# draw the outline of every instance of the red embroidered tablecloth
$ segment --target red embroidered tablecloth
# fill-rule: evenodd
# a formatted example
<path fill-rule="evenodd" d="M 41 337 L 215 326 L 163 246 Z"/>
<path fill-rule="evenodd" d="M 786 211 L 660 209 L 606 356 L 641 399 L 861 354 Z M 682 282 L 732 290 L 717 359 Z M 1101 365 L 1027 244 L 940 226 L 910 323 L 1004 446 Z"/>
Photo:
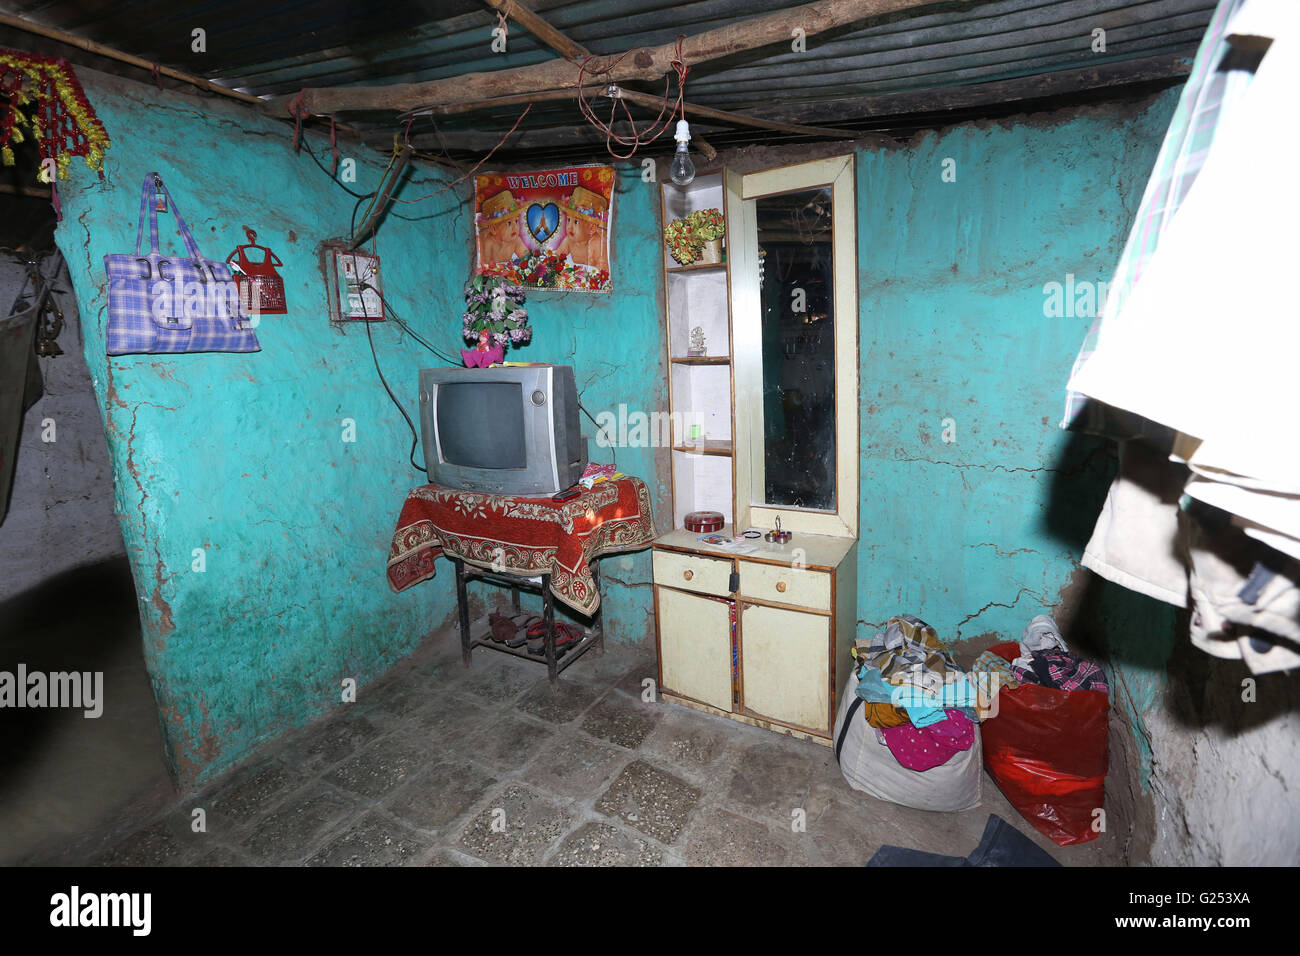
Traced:
<path fill-rule="evenodd" d="M 597 484 L 590 490 L 564 502 L 554 502 L 548 497 L 521 497 L 452 490 L 429 484 L 412 489 L 402 509 L 386 566 L 390 586 L 398 592 L 435 575 L 435 558 L 443 552 L 482 568 L 517 575 L 551 574 L 550 588 L 555 598 L 587 616 L 594 614 L 600 600 L 587 562 L 603 554 L 636 549 L 650 543 L 655 536 L 649 492 L 641 478 L 626 477 Z"/>

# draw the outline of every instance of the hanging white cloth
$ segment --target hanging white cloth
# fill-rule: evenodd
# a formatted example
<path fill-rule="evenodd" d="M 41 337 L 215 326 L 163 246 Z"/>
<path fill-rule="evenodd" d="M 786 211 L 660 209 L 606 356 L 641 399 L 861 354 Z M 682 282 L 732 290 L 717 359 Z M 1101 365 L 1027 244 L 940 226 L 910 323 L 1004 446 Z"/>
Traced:
<path fill-rule="evenodd" d="M 1108 404 L 1131 411 L 1200 439 L 1194 464 L 1274 483 L 1279 488 L 1300 473 L 1300 444 L 1295 433 L 1295 363 L 1300 351 L 1300 302 L 1291 286 L 1300 246 L 1295 237 L 1300 215 L 1300 180 L 1293 166 L 1300 153 L 1300 129 L 1294 121 L 1296 92 L 1300 86 L 1300 5 L 1291 0 L 1249 0 L 1238 13 L 1230 33 L 1241 23 L 1243 42 L 1257 42 L 1261 32 L 1272 37 L 1251 82 L 1224 115 L 1196 180 L 1166 228 L 1141 277 L 1099 330 L 1096 350 L 1071 378 L 1070 388 Z M 1300 537 L 1300 526 L 1277 529 Z"/>

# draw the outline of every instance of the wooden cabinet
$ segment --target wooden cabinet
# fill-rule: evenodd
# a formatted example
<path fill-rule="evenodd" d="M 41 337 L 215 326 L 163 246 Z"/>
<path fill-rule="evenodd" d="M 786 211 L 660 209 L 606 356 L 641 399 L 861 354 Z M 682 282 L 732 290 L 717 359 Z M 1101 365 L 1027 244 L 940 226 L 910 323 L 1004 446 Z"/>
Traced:
<path fill-rule="evenodd" d="M 757 541 L 751 554 L 730 554 L 700 543 L 695 533 L 679 530 L 658 538 L 653 553 L 660 691 L 665 698 L 696 709 L 830 744 L 835 708 L 847 682 L 856 611 L 856 555 L 854 539 L 799 534 L 786 546 Z"/>
<path fill-rule="evenodd" d="M 859 430 L 857 272 L 853 156 L 847 155 L 742 175 L 732 170 L 702 172 L 689 186 L 661 185 L 663 225 L 702 209 L 720 209 L 726 229 L 724 262 L 680 265 L 664 252 L 666 358 L 673 530 L 656 540 L 653 561 L 660 690 L 666 698 L 692 707 L 829 744 L 837 702 L 846 685 L 856 624 Z M 686 513 L 700 510 L 721 511 L 727 540 L 739 530 L 782 527 L 795 535 L 783 546 L 750 537 L 734 548 L 714 547 L 683 527 Z"/>

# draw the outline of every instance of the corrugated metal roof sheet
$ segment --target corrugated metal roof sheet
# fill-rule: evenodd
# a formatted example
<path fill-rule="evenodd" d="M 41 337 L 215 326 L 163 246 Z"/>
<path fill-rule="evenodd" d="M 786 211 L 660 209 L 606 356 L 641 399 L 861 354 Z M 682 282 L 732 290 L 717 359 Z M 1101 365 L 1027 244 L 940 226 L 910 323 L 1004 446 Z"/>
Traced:
<path fill-rule="evenodd" d="M 797 122 L 868 128 L 883 126 L 881 104 L 897 103 L 893 121 L 930 103 L 932 113 L 954 99 L 934 94 L 1029 77 L 1048 77 L 1086 70 L 1071 86 L 1102 85 L 1136 64 L 1190 60 L 1215 4 L 1213 0 L 994 0 L 982 3 L 945 4 L 808 37 L 806 53 L 782 44 L 693 67 L 687 81 L 687 105 L 775 115 Z M 507 53 L 492 53 L 490 46 L 498 15 L 479 0 L 411 0 L 371 5 L 325 0 L 118 3 L 110 0 L 18 0 L 3 5 L 17 15 L 262 97 L 290 93 L 305 87 L 407 83 L 511 68 L 552 60 L 558 55 L 512 22 Z M 611 55 L 798 5 L 786 0 L 534 0 L 531 8 L 597 55 Z M 521 128 L 520 142 L 553 142 L 552 152 L 589 148 L 594 140 L 571 101 L 537 104 Z M 453 148 L 476 149 L 496 141 L 520 115 L 518 108 L 442 117 L 436 127 Z M 762 131 L 702 122 L 699 131 L 726 143 L 775 137 Z M 360 114 L 343 117 L 354 126 L 396 127 L 393 116 Z M 191 49 L 191 30 L 206 30 L 206 51 Z M 1093 29 L 1106 30 L 1106 51 L 1093 52 Z M 649 93 L 662 94 L 663 84 L 632 86 Z M 426 135 L 434 124 L 421 121 Z"/>

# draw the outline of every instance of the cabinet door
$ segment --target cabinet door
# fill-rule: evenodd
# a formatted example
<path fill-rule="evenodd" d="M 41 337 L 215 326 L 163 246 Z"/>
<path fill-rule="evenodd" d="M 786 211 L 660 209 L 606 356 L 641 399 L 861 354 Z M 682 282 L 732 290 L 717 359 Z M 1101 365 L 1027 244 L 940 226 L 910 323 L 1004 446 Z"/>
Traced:
<path fill-rule="evenodd" d="M 657 615 L 660 661 L 663 689 L 711 705 L 727 712 L 732 712 L 731 644 L 730 607 L 728 602 L 684 593 L 669 588 L 657 587 Z"/>
<path fill-rule="evenodd" d="M 740 620 L 740 649 L 743 703 L 747 710 L 757 715 L 825 733 L 829 733 L 829 649 L 830 619 L 826 616 L 755 605 L 743 605 Z"/>

